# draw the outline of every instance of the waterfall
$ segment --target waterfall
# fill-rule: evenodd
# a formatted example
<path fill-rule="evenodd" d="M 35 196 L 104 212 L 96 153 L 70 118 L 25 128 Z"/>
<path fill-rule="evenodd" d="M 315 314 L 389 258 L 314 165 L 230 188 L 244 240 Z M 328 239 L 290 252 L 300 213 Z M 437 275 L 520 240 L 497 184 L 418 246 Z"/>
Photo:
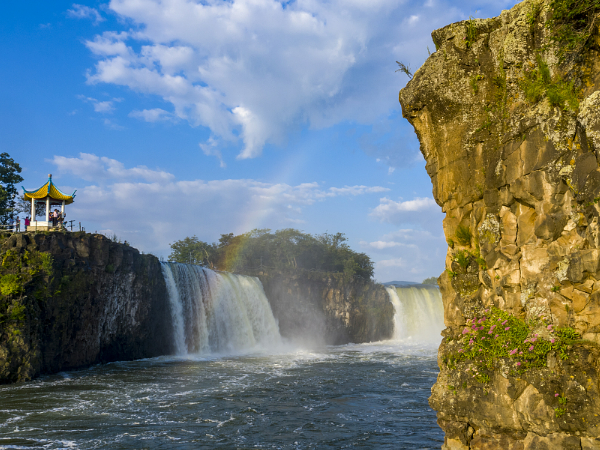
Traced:
<path fill-rule="evenodd" d="M 399 340 L 411 339 L 416 341 L 439 342 L 440 338 L 440 332 L 444 329 L 443 310 L 443 305 L 439 288 L 432 286 L 419 285 L 421 286 L 400 287 L 392 286 L 386 287 L 387 292 L 394 307 L 394 339 Z"/>
<path fill-rule="evenodd" d="M 195 353 L 232 352 L 280 343 L 281 339 L 277 323 L 272 312 L 261 283 L 257 278 L 214 271 L 200 266 L 175 263 L 161 263 L 163 273 L 168 290 L 174 334 L 174 344 L 178 354 Z"/>

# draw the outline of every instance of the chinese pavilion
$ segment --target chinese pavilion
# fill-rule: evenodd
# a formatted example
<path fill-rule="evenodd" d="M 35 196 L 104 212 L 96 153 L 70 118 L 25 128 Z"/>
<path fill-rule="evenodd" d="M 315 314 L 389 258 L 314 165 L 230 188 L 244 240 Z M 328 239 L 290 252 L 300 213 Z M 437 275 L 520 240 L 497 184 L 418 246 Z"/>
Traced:
<path fill-rule="evenodd" d="M 52 206 L 61 206 L 62 218 L 65 214 L 65 205 L 73 203 L 76 190 L 70 196 L 63 193 L 54 185 L 51 174 L 48 174 L 48 180 L 43 186 L 36 190 L 28 191 L 22 187 L 24 192 L 23 199 L 31 201 L 31 223 L 26 231 L 48 230 L 52 227 L 52 223 L 50 219 L 50 210 Z M 36 221 L 36 215 L 35 204 L 39 202 L 45 202 L 46 208 L 45 221 Z"/>

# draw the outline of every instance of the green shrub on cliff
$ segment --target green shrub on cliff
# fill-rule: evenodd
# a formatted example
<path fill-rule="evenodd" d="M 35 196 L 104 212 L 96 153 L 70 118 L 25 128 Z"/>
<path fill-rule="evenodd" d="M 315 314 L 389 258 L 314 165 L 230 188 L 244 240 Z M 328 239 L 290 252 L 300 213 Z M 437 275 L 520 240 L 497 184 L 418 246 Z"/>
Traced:
<path fill-rule="evenodd" d="M 0 323 L 7 323 L 19 324 L 24 320 L 26 307 L 23 303 L 25 298 L 26 290 L 30 289 L 33 295 L 40 300 L 47 294 L 47 281 L 52 275 L 52 258 L 50 254 L 35 251 L 31 252 L 25 251 L 21 253 L 10 249 L 2 255 L 2 263 L 0 267 Z"/>
<path fill-rule="evenodd" d="M 579 106 L 577 95 L 577 91 L 574 86 L 573 82 L 568 82 L 558 75 L 552 78 L 548 65 L 538 53 L 536 56 L 537 67 L 532 69 L 525 68 L 525 80 L 520 84 L 527 100 L 531 103 L 536 103 L 542 100 L 546 96 L 551 107 L 559 107 L 564 110 L 569 109 L 576 111 Z"/>
<path fill-rule="evenodd" d="M 600 0 L 552 0 L 550 4 L 550 17 L 545 26 L 550 30 L 550 39 L 556 47 L 558 55 L 561 60 L 567 55 L 571 53 L 577 53 L 585 49 L 591 40 L 590 38 L 596 29 L 597 31 L 600 20 Z"/>
<path fill-rule="evenodd" d="M 471 244 L 472 234 L 469 228 L 469 227 L 463 225 L 459 225 L 456 230 L 455 232 L 455 236 L 457 240 L 460 244 L 464 246 L 468 246 Z"/>
<path fill-rule="evenodd" d="M 451 368 L 457 368 L 458 363 L 471 363 L 472 365 L 466 369 L 478 382 L 487 382 L 490 378 L 489 371 L 498 369 L 502 360 L 508 365 L 514 374 L 521 373 L 528 369 L 535 367 L 542 367 L 546 365 L 548 353 L 555 351 L 561 359 L 568 359 L 568 347 L 580 336 L 572 329 L 567 327 L 554 329 L 553 325 L 549 324 L 546 317 L 540 316 L 534 320 L 527 322 L 497 308 L 492 308 L 484 311 L 481 316 L 476 316 L 467 321 L 467 327 L 463 329 L 462 334 L 457 338 L 458 350 L 445 359 L 445 363 Z"/>

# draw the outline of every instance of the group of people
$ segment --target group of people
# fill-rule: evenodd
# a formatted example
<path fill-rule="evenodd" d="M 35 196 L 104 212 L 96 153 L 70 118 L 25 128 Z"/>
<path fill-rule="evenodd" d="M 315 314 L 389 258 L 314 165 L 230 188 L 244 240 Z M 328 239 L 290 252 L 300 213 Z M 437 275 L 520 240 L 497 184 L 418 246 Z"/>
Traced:
<path fill-rule="evenodd" d="M 66 218 L 66 213 L 63 214 L 62 212 L 57 209 L 53 210 L 55 211 L 50 212 L 50 220 L 52 221 L 52 225 L 53 227 L 57 227 L 58 226 L 62 228 L 63 226 L 65 216 Z"/>
<path fill-rule="evenodd" d="M 53 227 L 64 228 L 66 213 L 63 213 L 57 209 L 50 212 L 49 217 Z M 19 216 L 17 216 L 16 219 L 9 219 L 9 229 L 19 233 L 21 230 L 20 228 L 21 220 Z M 31 220 L 28 215 L 24 220 L 24 232 L 31 224 Z"/>

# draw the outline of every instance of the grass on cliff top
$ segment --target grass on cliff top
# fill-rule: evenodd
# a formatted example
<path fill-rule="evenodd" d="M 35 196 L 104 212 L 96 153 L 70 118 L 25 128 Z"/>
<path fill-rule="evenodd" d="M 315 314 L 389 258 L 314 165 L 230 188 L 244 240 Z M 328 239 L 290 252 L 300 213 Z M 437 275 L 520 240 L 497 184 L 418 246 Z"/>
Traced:
<path fill-rule="evenodd" d="M 546 366 L 548 354 L 552 351 L 556 352 L 562 360 L 567 359 L 569 346 L 579 337 L 575 330 L 567 327 L 555 329 L 553 325 L 549 324 L 546 316 L 539 316 L 534 320 L 527 322 L 497 308 L 486 309 L 480 317 L 476 316 L 466 322 L 468 327 L 464 328 L 461 335 L 457 338 L 460 348 L 444 360 L 450 370 L 457 369 L 457 363 L 469 362 L 474 364 L 466 369 L 470 375 L 478 381 L 484 383 L 490 381 L 489 371 L 495 370 L 503 359 L 508 364 L 512 375 L 521 374 L 528 369 Z M 544 328 L 545 338 L 533 331 Z"/>
<path fill-rule="evenodd" d="M 564 60 L 565 56 L 572 53 L 577 53 L 585 49 L 590 42 L 590 38 L 597 28 L 600 21 L 600 0 L 552 0 L 550 4 L 551 15 L 545 26 L 551 31 L 550 39 L 557 48 L 557 55 L 559 59 Z"/>

